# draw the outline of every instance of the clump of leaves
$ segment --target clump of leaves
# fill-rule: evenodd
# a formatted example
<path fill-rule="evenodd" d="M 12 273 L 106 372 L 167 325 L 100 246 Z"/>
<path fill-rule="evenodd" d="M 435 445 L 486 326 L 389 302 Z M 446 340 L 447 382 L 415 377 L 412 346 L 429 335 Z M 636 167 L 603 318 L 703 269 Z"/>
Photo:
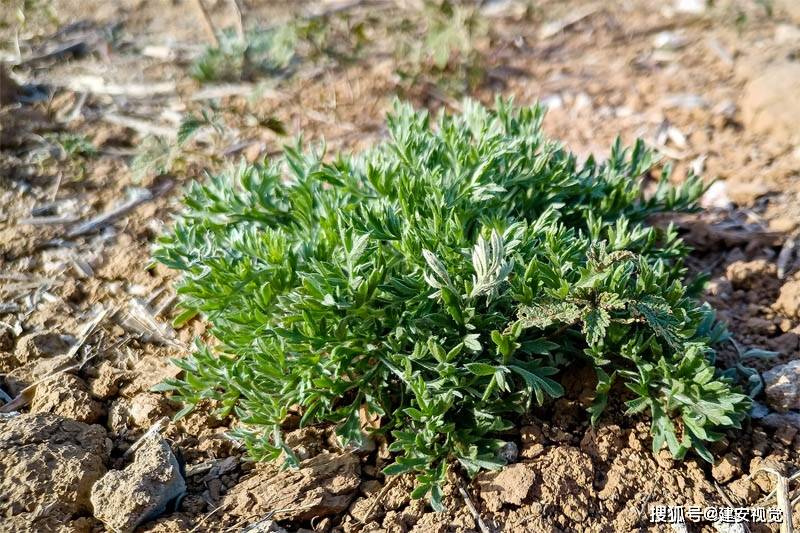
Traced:
<path fill-rule="evenodd" d="M 474 3 L 445 0 L 424 0 L 422 13 L 408 13 L 395 30 L 396 35 L 393 39 L 397 44 L 395 52 L 397 64 L 395 70 L 406 87 L 410 89 L 426 81 L 433 82 L 446 92 L 460 94 L 475 86 L 482 80 L 485 69 L 482 56 L 477 47 L 477 42 L 488 37 L 488 27 L 480 12 L 480 7 Z M 421 26 L 423 31 L 421 36 L 417 28 Z"/>
<path fill-rule="evenodd" d="M 96 156 L 98 151 L 90 139 L 86 136 L 82 134 L 70 132 L 58 132 L 51 134 L 46 134 L 45 139 L 55 144 L 60 150 L 65 157 L 69 159 L 83 157 L 88 158 Z"/>
<path fill-rule="evenodd" d="M 288 68 L 295 56 L 296 34 L 293 25 L 285 25 L 277 28 L 267 29 L 258 29 L 247 32 L 243 38 L 237 35 L 235 31 L 228 30 L 219 34 L 219 47 L 209 47 L 192 65 L 190 73 L 197 80 L 203 82 L 252 80 L 262 76 L 280 74 Z"/>
<path fill-rule="evenodd" d="M 177 290 L 182 295 L 180 322 L 200 314 L 213 324 L 214 346 L 200 346 L 190 358 L 176 361 L 186 376 L 163 384 L 190 408 L 203 399 L 212 398 L 241 420 L 237 435 L 256 458 L 294 457 L 280 435 L 291 405 L 302 409 L 301 425 L 332 422 L 343 442 L 359 445 L 376 418 L 396 457 L 384 474 L 417 473 L 416 498 L 428 495 L 433 508 L 441 509 L 441 488 L 448 466 L 458 462 L 469 474 L 502 466 L 500 435 L 532 407 L 564 394 L 556 375 L 583 363 L 593 365 L 599 382 L 590 414 L 593 423 L 601 416 L 615 381 L 628 388 L 627 413 L 650 412 L 654 452 L 666 445 L 676 458 L 691 449 L 711 461 L 705 442 L 718 440 L 726 429 L 738 427 L 748 411 L 749 399 L 715 368 L 713 344 L 727 337 L 711 310 L 694 299 L 701 283 L 687 282 L 683 260 L 688 250 L 673 227 L 650 227 L 645 221 L 655 213 L 692 210 L 705 187 L 695 176 L 674 187 L 663 174 L 653 195 L 643 198 L 643 178 L 655 161 L 640 141 L 626 150 L 617 142 L 603 164 L 590 159 L 580 166 L 574 156 L 541 133 L 542 107 L 519 108 L 500 100 L 493 111 L 467 100 L 462 114 L 435 118 L 400 104 L 388 118 L 389 140 L 360 155 L 342 154 L 326 163 L 322 154 L 289 147 L 281 160 L 264 166 L 245 166 L 191 186 L 173 233 L 161 239 L 154 258 L 183 274 Z"/>
<path fill-rule="evenodd" d="M 78 181 L 83 180 L 87 173 L 87 162 L 98 155 L 98 151 L 90 139 L 83 134 L 65 131 L 47 133 L 43 135 L 44 142 L 32 151 L 31 159 L 40 165 L 43 170 L 59 162 L 63 163 L 61 167 L 71 179 Z"/>
<path fill-rule="evenodd" d="M 132 160 L 130 167 L 135 181 L 141 181 L 145 179 L 168 174 L 179 174 L 186 173 L 190 166 L 194 165 L 206 169 L 220 166 L 231 145 L 237 145 L 237 138 L 231 135 L 235 132 L 226 124 L 225 117 L 212 108 L 186 114 L 179 125 L 175 138 L 153 135 L 145 137 Z M 247 120 L 253 129 L 269 129 L 279 135 L 286 135 L 285 127 L 280 120 L 272 116 L 260 116 L 248 115 Z M 235 131 L 239 136 L 247 132 Z"/>

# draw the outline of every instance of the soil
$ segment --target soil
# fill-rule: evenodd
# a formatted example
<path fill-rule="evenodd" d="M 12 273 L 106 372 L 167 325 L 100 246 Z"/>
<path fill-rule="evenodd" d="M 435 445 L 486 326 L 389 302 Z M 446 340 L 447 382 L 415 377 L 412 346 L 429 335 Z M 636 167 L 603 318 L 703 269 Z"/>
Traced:
<path fill-rule="evenodd" d="M 170 420 L 181 406 L 151 387 L 181 372 L 169 360 L 186 356 L 195 337 L 209 338 L 201 319 L 174 330 L 174 276 L 167 268 L 150 266 L 150 245 L 171 221 L 182 187 L 202 173 L 195 162 L 162 177 L 136 177 L 130 163 L 145 135 L 108 117 L 136 117 L 151 125 L 176 128 L 175 116 L 203 107 L 194 97 L 207 88 L 190 78 L 188 59 L 206 44 L 195 2 L 62 0 L 50 3 L 52 14 L 30 13 L 21 29 L 12 9 L 0 14 L 0 41 L 18 42 L 24 58 L 35 58 L 0 78 L 0 390 L 23 401 L 0 417 L 0 531 L 103 531 L 116 516 L 122 529 L 133 525 L 123 518 L 137 489 L 154 498 L 155 490 L 126 484 L 140 453 L 124 453 L 147 431 L 158 424 L 185 478 L 186 495 L 137 529 L 152 532 L 241 530 L 257 523 L 260 531 L 479 531 L 478 516 L 491 531 L 594 531 L 669 530 L 648 520 L 652 505 L 773 506 L 774 477 L 762 469 L 770 466 L 786 476 L 800 470 L 800 413 L 763 413 L 713 446 L 715 465 L 692 456 L 676 462 L 665 452 L 653 455 L 647 418 L 622 417 L 621 394 L 613 394 L 605 416 L 594 429 L 585 410 L 595 385 L 589 372 L 561 376 L 567 396 L 529 414 L 507 438 L 517 444 L 518 458 L 500 472 L 483 472 L 471 481 L 454 471 L 444 493 L 445 513 L 434 513 L 424 501 L 409 500 L 410 478 L 384 479 L 379 470 L 390 460 L 385 441 L 365 450 L 340 450 L 329 427 L 303 428 L 286 437 L 300 453 L 300 469 L 284 470 L 274 463 L 253 464 L 226 434 L 235 422 L 216 416 L 211 401 L 178 422 Z M 800 359 L 800 253 L 797 245 L 800 220 L 800 60 L 800 20 L 793 0 L 767 3 L 725 0 L 686 13 L 689 2 L 634 1 L 618 5 L 583 2 L 488 2 L 483 16 L 491 31 L 478 44 L 483 74 L 468 94 L 488 104 L 500 93 L 524 105 L 539 99 L 550 107 L 544 128 L 582 157 L 603 158 L 617 134 L 627 143 L 640 136 L 659 149 L 678 182 L 691 171 L 718 181 L 704 199 L 706 211 L 674 220 L 694 249 L 689 261 L 692 271 L 712 278 L 703 298 L 716 308 L 740 347 L 778 351 L 777 357 L 745 361 L 762 372 Z M 262 124 L 267 117 L 310 142 L 326 139 L 330 151 L 360 149 L 382 137 L 384 116 L 396 94 L 430 109 L 457 109 L 460 97 L 428 75 L 409 85 L 398 73 L 396 55 L 378 48 L 352 60 L 300 66 L 294 76 L 265 81 L 255 97 L 233 95 L 216 99 L 227 121 L 242 137 L 231 142 L 230 160 L 273 155 L 286 140 Z M 283 2 L 259 3 L 239 0 L 249 24 L 269 24 L 339 3 Z M 85 234 L 74 235 L 76 225 L 115 208 L 144 189 L 152 198 Z M 379 6 L 344 12 L 354 20 L 366 19 L 366 33 L 388 47 Z M 220 27 L 236 22 L 230 1 L 205 2 Z M 174 90 L 149 95 L 115 94 L 112 85 L 155 87 L 174 82 Z M 80 135 L 96 146 L 96 154 L 67 153 L 64 134 Z M 46 54 L 77 39 L 85 46 L 52 57 Z M 728 344 L 718 356 L 725 365 L 736 362 L 737 352 Z M 751 531 L 778 531 L 778 524 L 751 524 Z M 92 486 L 105 496 L 104 505 L 92 506 Z M 75 88 L 78 80 L 95 80 L 91 90 Z M 460 490 L 464 488 L 478 514 L 471 513 Z M 690 531 L 714 529 L 707 523 L 689 525 Z M 793 508 L 795 527 L 800 527 L 800 503 Z"/>

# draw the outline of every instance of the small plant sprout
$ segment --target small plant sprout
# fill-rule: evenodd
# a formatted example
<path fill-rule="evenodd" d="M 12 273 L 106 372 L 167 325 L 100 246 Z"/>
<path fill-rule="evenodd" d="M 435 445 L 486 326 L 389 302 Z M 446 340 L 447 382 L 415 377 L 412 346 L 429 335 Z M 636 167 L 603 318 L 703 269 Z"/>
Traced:
<path fill-rule="evenodd" d="M 655 161 L 641 141 L 626 149 L 617 140 L 606 162 L 578 162 L 575 156 L 542 134 L 543 109 L 498 100 L 493 110 L 467 100 L 460 114 L 432 116 L 399 103 L 388 117 L 388 139 L 362 154 L 328 157 L 322 152 L 287 146 L 281 159 L 262 165 L 243 165 L 190 186 L 173 232 L 159 241 L 154 258 L 183 274 L 178 284 L 182 310 L 178 323 L 199 315 L 212 324 L 213 343 L 176 362 L 186 373 L 161 385 L 188 407 L 211 398 L 240 421 L 236 433 L 256 459 L 294 458 L 280 431 L 292 405 L 300 408 L 300 424 L 334 424 L 341 441 L 358 444 L 371 434 L 385 437 L 395 460 L 383 470 L 386 475 L 416 474 L 413 498 L 427 497 L 434 509 L 441 509 L 442 486 L 449 468 L 460 467 L 469 475 L 502 467 L 503 435 L 532 409 L 564 394 L 559 375 L 580 365 L 594 368 L 597 378 L 596 394 L 586 417 L 597 423 L 606 408 L 610 391 L 617 386 L 630 414 L 649 414 L 655 453 L 665 446 L 679 459 L 691 450 L 708 461 L 714 459 L 705 444 L 720 439 L 726 430 L 739 427 L 749 410 L 750 399 L 713 365 L 714 344 L 726 337 L 711 308 L 695 299 L 701 283 L 688 280 L 683 260 L 689 251 L 674 228 L 648 225 L 651 214 L 694 210 L 705 186 L 696 176 L 674 186 L 664 172 L 654 193 L 644 198 L 641 183 Z"/>

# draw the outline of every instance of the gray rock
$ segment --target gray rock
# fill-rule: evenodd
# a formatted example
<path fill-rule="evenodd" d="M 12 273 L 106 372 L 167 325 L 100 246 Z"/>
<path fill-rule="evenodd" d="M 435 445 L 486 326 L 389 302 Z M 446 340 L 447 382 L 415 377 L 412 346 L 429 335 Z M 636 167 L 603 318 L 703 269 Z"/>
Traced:
<path fill-rule="evenodd" d="M 498 452 L 498 457 L 506 461 L 506 463 L 513 463 L 517 461 L 519 454 L 519 449 L 516 443 L 512 441 L 507 441 L 504 445 Z"/>
<path fill-rule="evenodd" d="M 757 401 L 752 402 L 750 417 L 757 420 L 762 419 L 767 416 L 770 412 L 769 408 L 762 403 Z"/>
<path fill-rule="evenodd" d="M 765 426 L 774 429 L 781 429 L 785 427 L 794 427 L 800 430 L 800 413 L 794 412 L 787 413 L 771 413 L 759 421 Z"/>
<path fill-rule="evenodd" d="M 767 403 L 774 409 L 780 412 L 784 412 L 795 409 L 800 409 L 800 360 L 795 360 L 783 365 L 774 367 L 763 374 Z"/>
<path fill-rule="evenodd" d="M 115 531 L 124 532 L 132 531 L 137 526 L 157 517 L 165 511 L 169 503 L 184 495 L 186 491 L 186 484 L 180 472 L 179 464 L 167 442 L 156 433 L 145 438 L 136 452 L 133 462 L 123 469 L 110 471 L 93 485 L 91 493 L 91 502 L 94 509 L 94 516 Z"/>

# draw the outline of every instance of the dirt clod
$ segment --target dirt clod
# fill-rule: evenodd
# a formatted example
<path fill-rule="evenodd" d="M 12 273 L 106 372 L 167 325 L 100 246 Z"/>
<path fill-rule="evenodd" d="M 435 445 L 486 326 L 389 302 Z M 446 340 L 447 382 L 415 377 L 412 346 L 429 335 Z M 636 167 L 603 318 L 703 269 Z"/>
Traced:
<path fill-rule="evenodd" d="M 714 464 L 712 470 L 712 475 L 714 479 L 721 483 L 726 483 L 742 473 L 741 464 L 741 457 L 733 453 L 729 453 L 725 455 Z"/>
<path fill-rule="evenodd" d="M 794 97 L 800 89 L 800 63 L 788 61 L 767 66 L 761 73 L 748 82 L 745 88 L 741 103 L 742 112 L 745 124 L 755 133 L 770 135 L 774 138 L 786 141 L 796 140 L 798 133 L 796 125 L 800 122 L 800 102 Z"/>
<path fill-rule="evenodd" d="M 100 400 L 106 400 L 116 395 L 119 390 L 119 386 L 125 377 L 125 373 L 115 368 L 111 363 L 105 361 L 97 368 L 97 377 L 89 381 L 89 390 L 94 397 Z"/>
<path fill-rule="evenodd" d="M 135 453 L 134 461 L 124 469 L 110 471 L 93 485 L 91 492 L 91 502 L 94 509 L 94 516 L 116 531 L 132 531 L 136 526 L 161 514 L 169 504 L 186 492 L 186 484 L 180 472 L 180 467 L 169 445 L 158 434 L 145 439 Z"/>
<path fill-rule="evenodd" d="M 240 483 L 224 498 L 223 503 L 230 514 L 248 520 L 253 520 L 280 509 L 289 509 L 279 513 L 275 518 L 300 521 L 337 514 L 345 510 L 355 496 L 360 484 L 360 462 L 357 456 L 351 453 L 323 453 L 300 463 L 299 470 L 281 470 L 274 464 L 259 465 L 255 475 Z"/>
<path fill-rule="evenodd" d="M 35 360 L 64 353 L 68 350 L 69 344 L 65 341 L 61 335 L 53 331 L 39 332 L 21 336 L 17 342 L 14 354 L 19 366 L 24 365 Z"/>
<path fill-rule="evenodd" d="M 535 470 L 528 464 L 518 463 L 509 466 L 497 472 L 486 472 L 479 475 L 477 479 L 481 490 L 481 496 L 487 508 L 492 511 L 497 511 L 505 504 L 520 506 L 526 500 L 537 478 Z"/>
<path fill-rule="evenodd" d="M 92 484 L 105 473 L 110 444 L 102 427 L 69 420 L 57 415 L 40 413 L 19 415 L 8 419 L 0 419 L 0 517 L 0 531 L 53 531 L 78 514 L 91 512 L 90 493 Z"/>
<path fill-rule="evenodd" d="M 779 296 L 774 306 L 775 310 L 782 313 L 791 318 L 800 317 L 800 280 L 793 280 L 786 283 L 781 287 Z"/>
<path fill-rule="evenodd" d="M 751 261 L 733 261 L 727 268 L 727 277 L 734 288 L 741 288 L 748 289 L 753 288 L 754 284 L 761 283 L 765 277 L 774 277 L 777 272 L 777 267 L 772 263 L 762 259 Z"/>
<path fill-rule="evenodd" d="M 91 397 L 83 380 L 71 374 L 61 374 L 37 386 L 31 405 L 31 413 L 50 413 L 90 424 L 98 421 L 103 413 L 103 406 Z"/>

